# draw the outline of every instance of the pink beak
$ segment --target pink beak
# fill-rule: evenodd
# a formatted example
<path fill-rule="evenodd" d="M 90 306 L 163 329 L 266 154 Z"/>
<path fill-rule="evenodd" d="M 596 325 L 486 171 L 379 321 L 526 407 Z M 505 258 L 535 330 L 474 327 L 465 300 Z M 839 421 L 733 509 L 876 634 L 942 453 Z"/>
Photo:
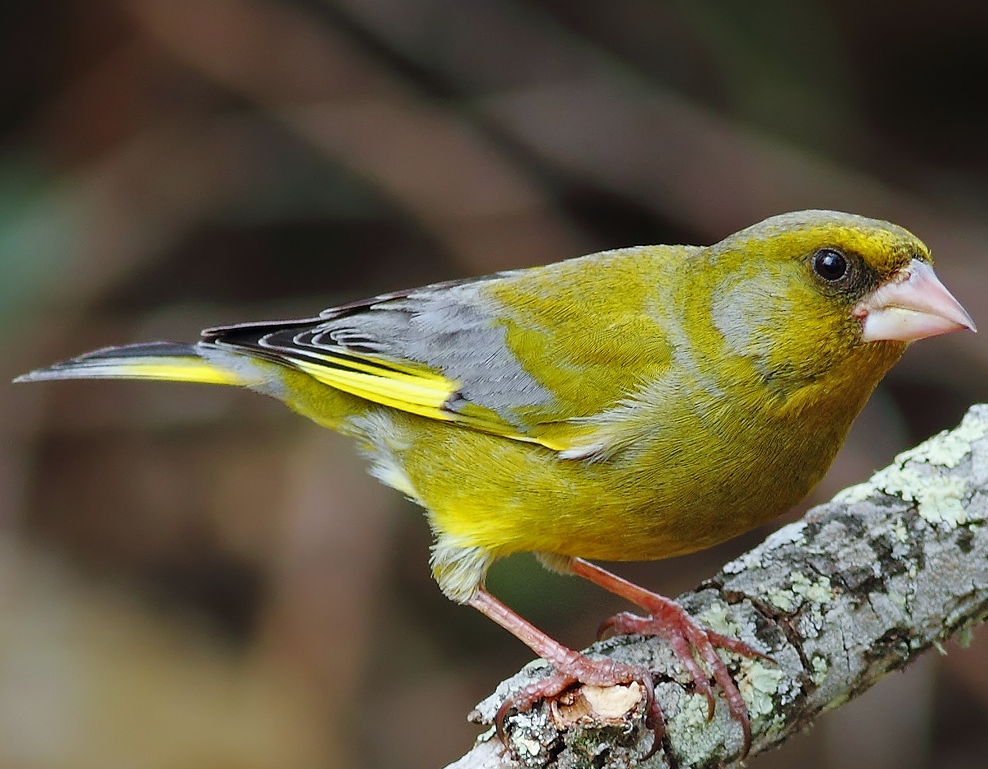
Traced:
<path fill-rule="evenodd" d="M 914 259 L 862 300 L 854 309 L 854 314 L 863 320 L 862 341 L 892 340 L 909 342 L 966 328 L 976 332 L 975 325 L 966 311 L 941 283 L 929 265 Z"/>

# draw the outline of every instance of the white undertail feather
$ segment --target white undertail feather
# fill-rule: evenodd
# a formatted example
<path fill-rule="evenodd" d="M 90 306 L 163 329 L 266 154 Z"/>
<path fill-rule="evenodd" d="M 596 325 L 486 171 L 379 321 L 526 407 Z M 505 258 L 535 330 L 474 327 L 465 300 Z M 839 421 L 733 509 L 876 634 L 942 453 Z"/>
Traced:
<path fill-rule="evenodd" d="M 461 542 L 455 537 L 437 532 L 436 542 L 432 547 L 430 560 L 433 576 L 446 596 L 457 603 L 468 603 L 484 583 L 488 570 L 496 557 L 489 549 Z"/>

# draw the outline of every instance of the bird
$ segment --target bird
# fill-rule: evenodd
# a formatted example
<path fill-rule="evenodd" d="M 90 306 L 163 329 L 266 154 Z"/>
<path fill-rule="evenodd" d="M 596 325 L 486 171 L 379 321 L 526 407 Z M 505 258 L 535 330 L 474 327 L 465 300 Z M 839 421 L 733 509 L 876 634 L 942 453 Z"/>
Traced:
<path fill-rule="evenodd" d="M 605 633 L 641 633 L 665 638 L 714 713 L 713 677 L 742 731 L 744 755 L 752 744 L 748 710 L 718 648 L 748 657 L 765 656 L 742 641 L 706 629 L 675 601 L 625 580 L 592 562 L 664 559 L 704 549 L 772 520 L 802 500 L 821 479 L 876 385 L 913 341 L 962 329 L 976 330 L 971 317 L 936 277 L 927 245 L 896 224 L 846 213 L 811 209 L 773 216 L 708 246 L 660 245 L 620 248 L 548 264 L 384 294 L 334 307 L 304 319 L 242 323 L 206 329 L 196 343 L 154 342 L 108 347 L 20 376 L 16 382 L 97 378 L 169 380 L 245 387 L 282 401 L 296 412 L 353 439 L 375 477 L 423 507 L 434 536 L 430 568 L 443 593 L 457 603 L 472 606 L 523 641 L 554 668 L 553 674 L 508 696 L 497 715 L 499 733 L 508 713 L 554 698 L 576 684 L 643 686 L 656 744 L 664 730 L 650 672 L 607 658 L 592 658 L 557 642 L 488 592 L 484 580 L 492 562 L 516 552 L 532 552 L 550 569 L 585 578 L 645 609 L 645 615 L 622 613 L 603 624 Z"/>

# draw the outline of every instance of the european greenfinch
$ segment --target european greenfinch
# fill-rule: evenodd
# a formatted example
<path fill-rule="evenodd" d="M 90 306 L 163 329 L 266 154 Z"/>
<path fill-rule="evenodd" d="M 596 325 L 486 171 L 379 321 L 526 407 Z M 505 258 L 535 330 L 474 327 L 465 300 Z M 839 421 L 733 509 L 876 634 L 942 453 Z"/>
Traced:
<path fill-rule="evenodd" d="M 18 381 L 108 377 L 173 380 L 242 386 L 275 397 L 299 413 L 355 439 L 374 476 L 424 506 L 435 537 L 430 564 L 439 586 L 452 600 L 473 606 L 520 638 L 555 668 L 555 675 L 508 698 L 500 714 L 558 694 L 576 682 L 605 686 L 636 681 L 650 694 L 653 680 L 647 671 L 573 652 L 533 626 L 484 590 L 485 575 L 495 559 L 521 551 L 534 552 L 550 568 L 583 576 L 645 608 L 648 617 L 620 614 L 606 625 L 610 631 L 664 635 L 713 707 L 712 685 L 697 660 L 706 664 L 751 743 L 745 703 L 715 647 L 754 656 L 753 648 L 699 626 L 676 602 L 633 585 L 583 559 L 655 560 L 700 550 L 750 529 L 790 509 L 820 481 L 873 389 L 911 341 L 963 328 L 974 330 L 972 319 L 935 277 L 926 245 L 894 224 L 837 212 L 805 211 L 772 217 L 708 247 L 648 246 L 607 251 L 544 266 L 401 291 L 343 305 L 302 320 L 249 323 L 205 330 L 197 344 L 161 342 L 106 348 L 20 377 Z M 661 714 L 649 695 L 652 727 L 661 731 Z"/>

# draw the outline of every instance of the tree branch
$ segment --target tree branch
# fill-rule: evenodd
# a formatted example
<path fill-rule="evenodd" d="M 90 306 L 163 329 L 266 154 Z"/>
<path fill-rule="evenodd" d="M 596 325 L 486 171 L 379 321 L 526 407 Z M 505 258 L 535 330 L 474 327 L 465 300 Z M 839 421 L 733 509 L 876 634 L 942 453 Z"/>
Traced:
<path fill-rule="evenodd" d="M 810 724 L 818 714 L 843 704 L 921 653 L 988 618 L 988 434 L 988 405 L 973 406 L 960 425 L 902 454 L 864 484 L 845 489 L 830 502 L 810 510 L 803 519 L 772 534 L 761 545 L 723 567 L 721 573 L 678 600 L 709 627 L 736 636 L 768 654 L 772 660 L 728 660 L 751 714 L 754 739 L 751 756 L 768 749 Z M 719 696 L 714 719 L 706 720 L 706 699 L 692 691 L 685 672 L 660 641 L 631 636 L 596 643 L 589 651 L 655 670 L 656 694 L 666 715 L 668 735 L 660 749 L 646 760 L 653 738 L 643 719 L 643 703 L 634 685 L 601 691 L 584 686 L 565 699 L 507 719 L 510 752 L 489 729 L 470 752 L 447 769 L 556 768 L 666 767 L 671 753 L 682 768 L 731 765 L 738 760 L 742 734 Z M 545 664 L 536 661 L 502 684 L 470 716 L 475 722 L 489 725 L 506 693 L 548 674 Z"/>

